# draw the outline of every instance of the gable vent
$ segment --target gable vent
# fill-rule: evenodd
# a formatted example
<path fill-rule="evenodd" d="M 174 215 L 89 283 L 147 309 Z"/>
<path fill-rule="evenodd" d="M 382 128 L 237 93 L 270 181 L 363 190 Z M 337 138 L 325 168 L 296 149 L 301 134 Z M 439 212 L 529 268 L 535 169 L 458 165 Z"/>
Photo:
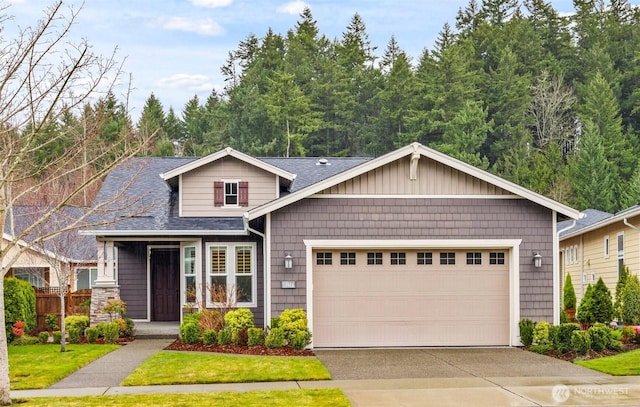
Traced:
<path fill-rule="evenodd" d="M 321 160 L 320 158 L 316 164 L 317 165 L 331 165 L 327 159 L 323 158 L 321 158 Z"/>

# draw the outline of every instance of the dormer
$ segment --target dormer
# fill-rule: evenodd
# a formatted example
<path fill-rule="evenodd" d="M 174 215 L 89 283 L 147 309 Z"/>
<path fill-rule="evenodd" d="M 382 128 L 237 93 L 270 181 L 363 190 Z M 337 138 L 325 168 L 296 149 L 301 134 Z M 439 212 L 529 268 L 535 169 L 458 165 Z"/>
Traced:
<path fill-rule="evenodd" d="M 178 192 L 179 206 L 179 217 L 240 216 L 248 210 L 278 198 L 282 189 L 287 190 L 295 178 L 295 175 L 258 159 L 254 158 L 230 148 L 220 151 L 194 161 L 160 175 L 169 185 L 174 190 Z"/>

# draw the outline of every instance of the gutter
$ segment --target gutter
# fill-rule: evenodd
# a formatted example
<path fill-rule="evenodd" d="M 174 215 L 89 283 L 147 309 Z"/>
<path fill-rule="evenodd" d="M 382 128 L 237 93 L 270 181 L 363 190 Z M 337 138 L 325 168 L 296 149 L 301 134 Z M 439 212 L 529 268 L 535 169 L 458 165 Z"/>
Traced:
<path fill-rule="evenodd" d="M 268 308 L 269 310 L 271 305 L 266 303 L 268 296 L 268 291 L 270 284 L 267 283 L 267 275 L 266 271 L 267 267 L 267 245 L 266 238 L 265 234 L 254 229 L 249 226 L 249 215 L 247 211 L 243 215 L 244 230 L 251 232 L 261 237 L 263 244 L 263 279 L 266 281 L 263 281 L 264 293 L 263 292 L 264 312 L 264 327 L 271 323 L 267 319 Z"/>
<path fill-rule="evenodd" d="M 633 229 L 640 232 L 640 227 L 634 225 L 628 222 L 628 218 L 625 217 L 623 220 L 623 223 L 627 226 L 628 226 Z"/>

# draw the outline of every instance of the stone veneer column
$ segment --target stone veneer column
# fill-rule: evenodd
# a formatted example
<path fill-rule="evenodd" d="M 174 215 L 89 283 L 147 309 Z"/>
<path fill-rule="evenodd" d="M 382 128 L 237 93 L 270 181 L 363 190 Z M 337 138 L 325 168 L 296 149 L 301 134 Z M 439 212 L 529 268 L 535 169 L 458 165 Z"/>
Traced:
<path fill-rule="evenodd" d="M 113 241 L 102 241 L 98 240 L 98 273 L 95 284 L 92 290 L 90 313 L 90 321 L 92 326 L 98 323 L 110 321 L 110 316 L 102 310 L 109 300 L 120 300 L 120 291 L 116 280 L 117 256 L 117 247 L 115 247 Z"/>
<path fill-rule="evenodd" d="M 90 319 L 91 325 L 93 326 L 99 323 L 111 321 L 110 315 L 103 311 L 103 309 L 109 300 L 116 300 L 120 299 L 120 292 L 119 287 L 93 287 L 91 296 Z"/>

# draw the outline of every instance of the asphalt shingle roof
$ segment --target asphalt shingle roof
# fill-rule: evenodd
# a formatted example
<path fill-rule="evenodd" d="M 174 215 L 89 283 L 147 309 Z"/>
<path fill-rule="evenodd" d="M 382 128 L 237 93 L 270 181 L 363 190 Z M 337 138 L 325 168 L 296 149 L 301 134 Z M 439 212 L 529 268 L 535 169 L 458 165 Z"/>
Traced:
<path fill-rule="evenodd" d="M 597 223 L 614 216 L 613 214 L 601 211 L 594 209 L 587 209 L 582 212 L 584 215 L 581 219 L 577 220 L 575 227 L 564 231 L 560 234 L 560 238 L 561 238 L 568 234 L 572 234 L 590 226 Z M 573 221 L 565 221 L 558 223 L 557 228 L 558 231 L 565 229 L 571 225 Z"/>

